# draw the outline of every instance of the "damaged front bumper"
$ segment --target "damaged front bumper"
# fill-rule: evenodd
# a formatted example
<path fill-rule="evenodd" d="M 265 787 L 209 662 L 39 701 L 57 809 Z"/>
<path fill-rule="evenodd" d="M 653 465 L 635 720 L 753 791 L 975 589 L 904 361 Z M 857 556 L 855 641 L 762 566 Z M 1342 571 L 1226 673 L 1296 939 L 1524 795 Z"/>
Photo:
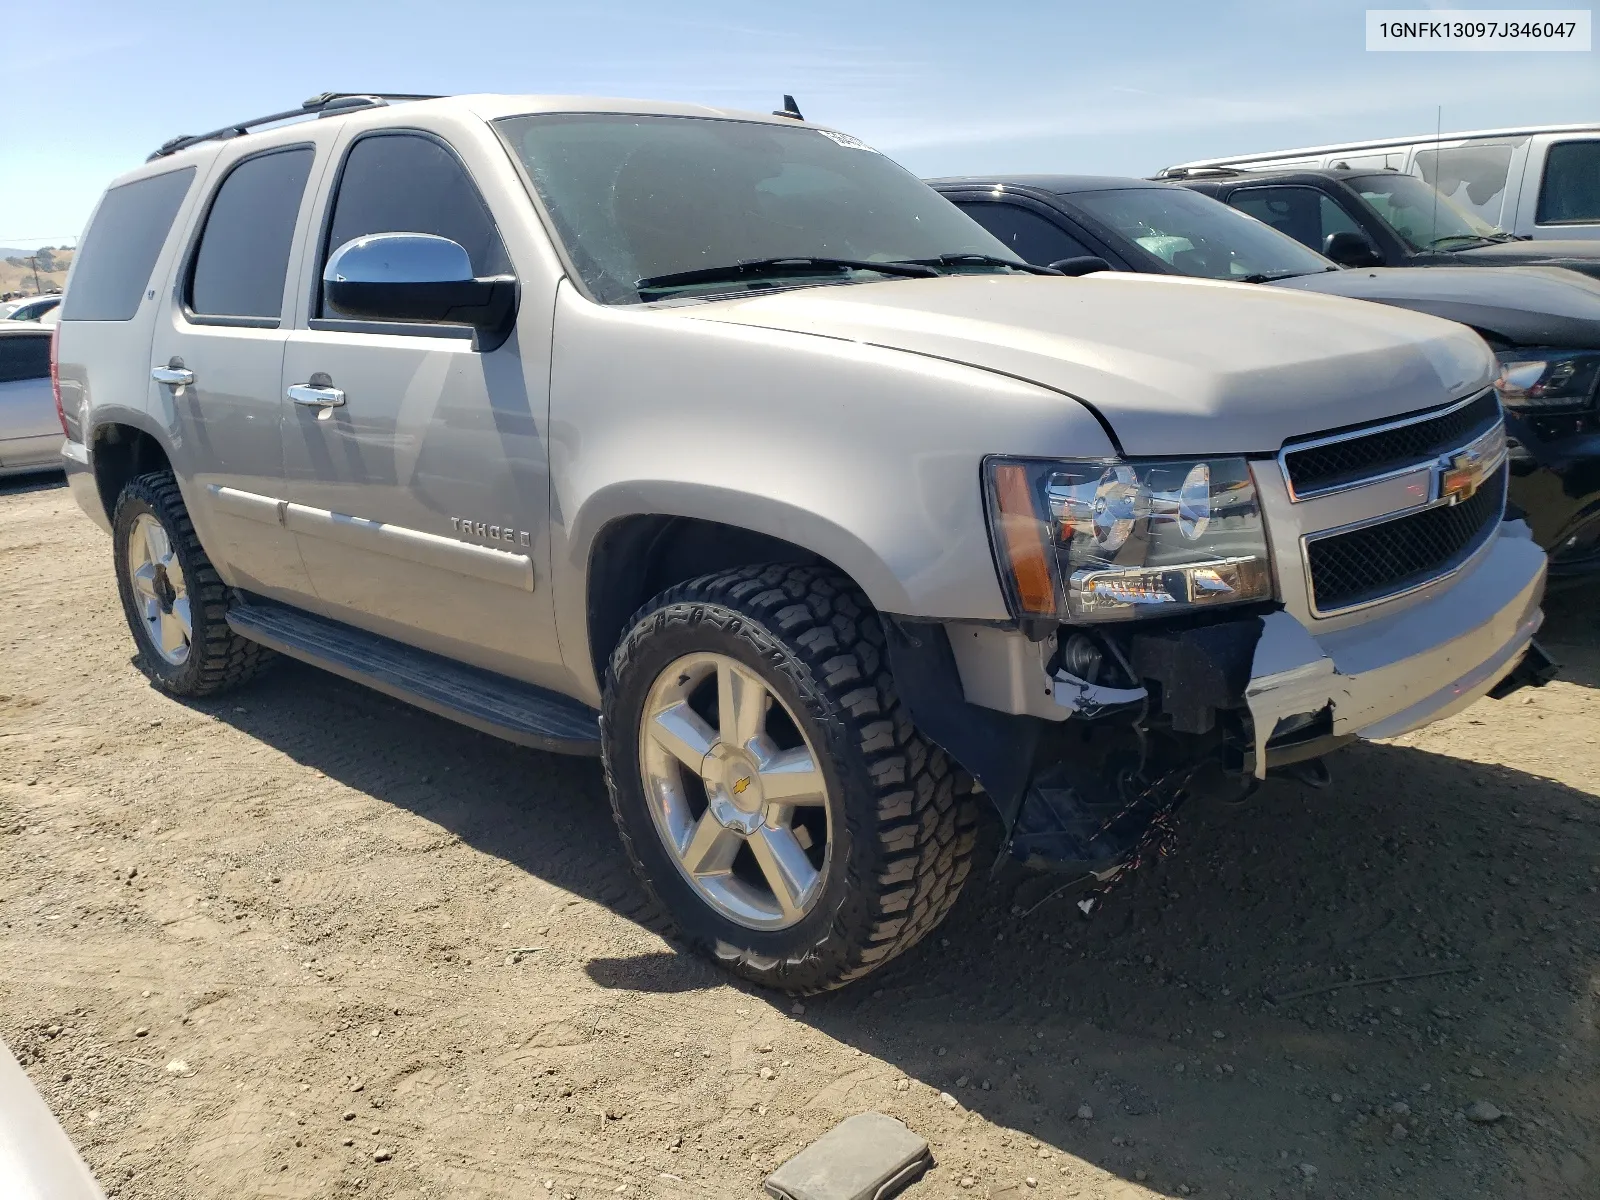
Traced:
<path fill-rule="evenodd" d="M 1541 622 L 1546 558 L 1520 522 L 1508 522 L 1465 570 L 1394 605 L 1376 605 L 1359 620 L 1325 623 L 1283 609 L 1183 625 L 1130 625 L 1088 633 L 1065 626 L 1042 641 L 992 627 L 885 620 L 898 687 L 918 727 L 971 773 L 995 803 L 1014 855 L 1029 861 L 1105 878 L 1171 841 L 1167 819 L 1188 794 L 1206 789 L 1243 794 L 1271 771 L 1318 758 L 1358 738 L 1391 738 L 1453 714 L 1486 694 L 1504 695 L 1524 683 L 1543 683 L 1551 669 L 1533 641 Z M 1085 636 L 1102 649 L 1110 667 L 1089 677 L 1068 670 L 1074 640 Z"/>
<path fill-rule="evenodd" d="M 1390 739 L 1451 715 L 1495 689 L 1523 660 L 1543 619 L 1540 603 L 1545 581 L 1545 554 L 1512 524 L 1496 539 L 1474 569 L 1425 602 L 1330 633 L 1314 634 L 1290 613 L 1278 612 L 1265 616 L 1244 698 L 1252 718 L 1253 740 L 1247 772 L 1263 778 L 1278 752 L 1297 745 L 1289 730 L 1319 728 L 1333 738 Z"/>

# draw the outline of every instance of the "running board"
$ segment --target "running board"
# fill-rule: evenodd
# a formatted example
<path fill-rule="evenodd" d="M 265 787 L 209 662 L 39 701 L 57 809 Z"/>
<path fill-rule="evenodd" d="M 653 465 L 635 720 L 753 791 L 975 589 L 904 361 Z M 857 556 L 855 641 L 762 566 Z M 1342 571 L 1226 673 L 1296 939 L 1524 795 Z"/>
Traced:
<path fill-rule="evenodd" d="M 238 635 L 433 713 L 511 742 L 545 751 L 594 756 L 600 753 L 598 712 L 554 692 L 489 672 L 300 610 L 267 603 L 235 604 L 228 613 L 228 624 Z"/>

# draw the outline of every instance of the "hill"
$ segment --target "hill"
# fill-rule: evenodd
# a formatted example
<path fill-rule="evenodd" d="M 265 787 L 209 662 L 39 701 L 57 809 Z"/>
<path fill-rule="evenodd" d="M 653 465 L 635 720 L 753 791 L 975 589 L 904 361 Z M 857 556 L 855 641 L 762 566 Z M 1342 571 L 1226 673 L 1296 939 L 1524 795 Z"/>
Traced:
<path fill-rule="evenodd" d="M 64 287 L 67 275 L 74 253 L 71 249 L 46 247 L 35 251 L 19 251 L 7 249 L 0 253 L 0 293 L 15 292 L 31 293 Z M 34 268 L 26 256 L 37 254 L 39 258 L 36 289 Z"/>

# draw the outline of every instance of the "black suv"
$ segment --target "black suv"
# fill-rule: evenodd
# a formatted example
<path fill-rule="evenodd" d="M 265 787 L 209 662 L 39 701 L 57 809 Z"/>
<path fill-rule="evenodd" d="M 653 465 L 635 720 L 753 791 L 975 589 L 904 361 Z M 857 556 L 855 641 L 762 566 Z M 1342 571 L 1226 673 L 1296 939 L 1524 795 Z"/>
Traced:
<path fill-rule="evenodd" d="M 1390 170 L 1325 169 L 1241 170 L 1222 168 L 1169 168 L 1156 177 L 1212 196 L 1259 219 L 1344 266 L 1562 266 L 1600 278 L 1600 240 L 1530 240 L 1501 230 L 1461 207 L 1419 177 Z"/>

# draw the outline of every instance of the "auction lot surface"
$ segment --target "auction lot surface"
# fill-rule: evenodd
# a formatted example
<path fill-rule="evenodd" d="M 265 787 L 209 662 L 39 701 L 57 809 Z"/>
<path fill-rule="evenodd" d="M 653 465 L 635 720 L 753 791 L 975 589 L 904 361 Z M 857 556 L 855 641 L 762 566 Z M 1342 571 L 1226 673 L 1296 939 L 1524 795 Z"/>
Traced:
<path fill-rule="evenodd" d="M 1128 883 L 1089 924 L 1039 876 L 988 872 L 992 843 L 946 927 L 866 984 L 805 1003 L 746 991 L 676 951 L 647 918 L 614 837 L 597 764 L 509 747 L 292 662 L 230 697 L 188 705 L 161 696 L 133 666 L 105 538 L 52 481 L 0 490 L 0 1030 L 111 1194 L 123 1197 L 753 1197 L 763 1174 L 843 1117 L 870 1108 L 896 1115 L 931 1141 L 939 1165 L 908 1196 L 1220 1196 L 1595 1197 L 1600 1183 L 1600 620 L 1593 595 L 1555 602 L 1545 641 L 1565 668 L 1562 682 L 1466 713 L 1398 744 L 1361 746 L 1336 757 L 1330 791 L 1275 784 L 1246 808 L 1187 811 L 1180 855 Z M 1455 972 L 1271 1003 L 1267 994 L 1443 967 Z"/>

